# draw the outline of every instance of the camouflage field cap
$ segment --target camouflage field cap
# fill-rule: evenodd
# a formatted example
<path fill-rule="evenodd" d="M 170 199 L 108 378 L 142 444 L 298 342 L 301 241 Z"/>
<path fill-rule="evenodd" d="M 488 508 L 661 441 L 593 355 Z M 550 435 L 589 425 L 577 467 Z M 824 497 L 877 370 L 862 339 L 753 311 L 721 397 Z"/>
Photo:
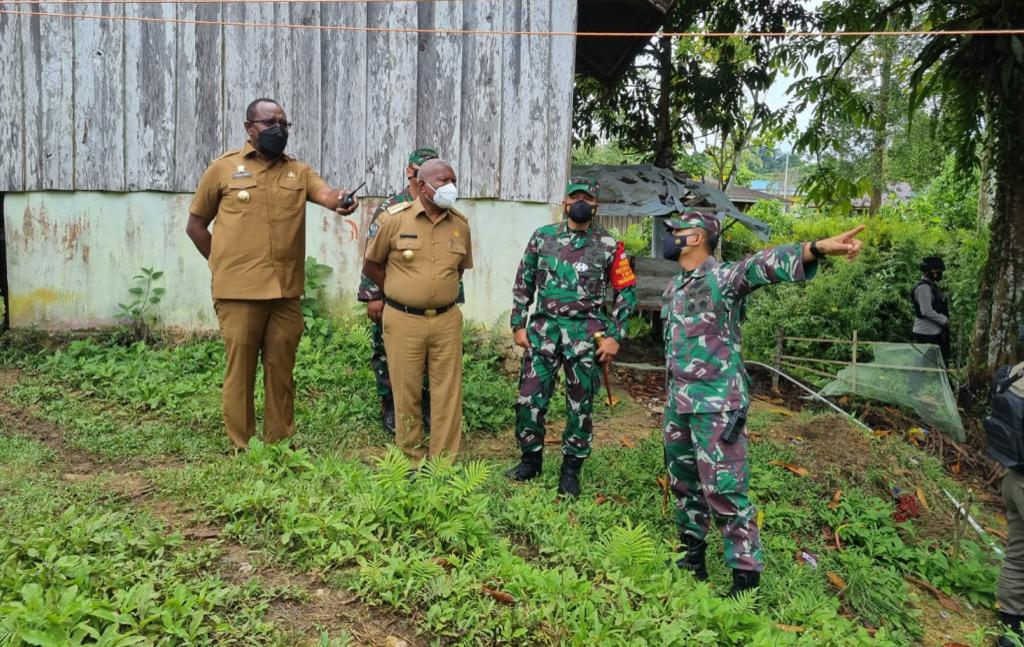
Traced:
<path fill-rule="evenodd" d="M 437 152 L 433 148 L 422 147 L 415 150 L 409 155 L 408 162 L 409 165 L 413 165 L 420 166 L 427 161 L 433 159 L 437 159 L 439 156 Z"/>
<path fill-rule="evenodd" d="M 594 179 L 582 176 L 575 176 L 570 178 L 566 186 L 566 194 L 567 196 L 574 192 L 579 191 L 585 192 L 591 196 L 597 199 L 599 190 L 599 183 Z"/>
<path fill-rule="evenodd" d="M 669 230 L 680 229 L 701 228 L 706 230 L 712 238 L 716 238 L 720 237 L 722 229 L 721 221 L 714 214 L 691 211 L 675 214 L 664 221 L 665 228 Z"/>

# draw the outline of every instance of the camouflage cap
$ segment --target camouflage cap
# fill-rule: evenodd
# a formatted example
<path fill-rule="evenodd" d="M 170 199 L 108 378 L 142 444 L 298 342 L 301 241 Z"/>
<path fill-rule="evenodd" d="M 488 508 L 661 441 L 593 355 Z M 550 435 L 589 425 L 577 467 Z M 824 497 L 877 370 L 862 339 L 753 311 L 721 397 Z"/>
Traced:
<path fill-rule="evenodd" d="M 694 211 L 689 211 L 678 214 L 674 214 L 663 222 L 665 228 L 669 230 L 680 229 L 701 228 L 706 230 L 710 236 L 716 238 L 721 235 L 722 227 L 721 222 L 717 216 L 711 213 L 705 213 Z"/>
<path fill-rule="evenodd" d="M 439 156 L 435 149 L 425 147 L 415 149 L 409 156 L 408 161 L 408 165 L 413 165 L 420 166 L 427 161 L 433 159 L 437 159 Z"/>
<path fill-rule="evenodd" d="M 599 183 L 595 180 L 591 178 L 582 176 L 575 176 L 570 178 L 566 186 L 566 194 L 567 196 L 576 191 L 582 191 L 595 198 L 598 198 L 599 187 Z"/>

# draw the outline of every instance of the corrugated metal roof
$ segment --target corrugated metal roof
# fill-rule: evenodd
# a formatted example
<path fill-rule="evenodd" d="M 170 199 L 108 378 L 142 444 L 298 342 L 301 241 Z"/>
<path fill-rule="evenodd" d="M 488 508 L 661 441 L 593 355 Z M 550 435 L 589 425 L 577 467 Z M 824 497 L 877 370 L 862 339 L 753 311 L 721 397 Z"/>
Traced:
<path fill-rule="evenodd" d="M 767 240 L 770 232 L 770 225 L 740 211 L 722 191 L 698 181 L 679 171 L 647 165 L 573 165 L 571 175 L 581 175 L 594 178 L 600 183 L 600 213 L 605 216 L 639 216 L 663 217 L 675 212 L 687 209 L 717 213 L 720 218 L 732 218 L 744 225 L 762 240 Z"/>

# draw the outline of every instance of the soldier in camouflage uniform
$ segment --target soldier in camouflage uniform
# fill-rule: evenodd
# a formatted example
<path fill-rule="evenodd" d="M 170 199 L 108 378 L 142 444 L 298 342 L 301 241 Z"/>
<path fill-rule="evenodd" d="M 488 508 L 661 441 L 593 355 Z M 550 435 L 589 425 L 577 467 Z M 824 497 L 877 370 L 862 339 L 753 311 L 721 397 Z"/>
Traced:
<path fill-rule="evenodd" d="M 693 572 L 698 579 L 706 579 L 705 538 L 712 519 L 724 535 L 725 562 L 733 571 L 732 595 L 758 586 L 763 563 L 755 510 L 748 497 L 747 443 L 743 428 L 749 403 L 748 378 L 740 353 L 740 328 L 746 296 L 759 287 L 777 283 L 810 280 L 817 270 L 817 261 L 827 255 L 844 255 L 851 260 L 860 252 L 861 242 L 854 237 L 864 226 L 835 237 L 810 243 L 785 245 L 763 250 L 734 263 L 720 263 L 712 256 L 721 232 L 721 222 L 713 215 L 689 212 L 665 221 L 664 257 L 678 262 L 683 271 L 667 286 L 663 296 L 663 311 L 668 397 L 664 415 L 664 447 L 670 486 L 676 497 L 676 518 L 685 555 L 676 565 Z"/>
<path fill-rule="evenodd" d="M 568 182 L 564 204 L 567 220 L 539 228 L 532 236 L 519 266 L 513 292 L 511 324 L 516 344 L 524 349 L 516 413 L 516 436 L 522 452 L 521 462 L 507 473 L 510 478 L 521 481 L 532 479 L 541 473 L 545 428 L 545 418 L 560 365 L 565 369 L 567 422 L 563 437 L 563 458 L 558 493 L 574 497 L 579 495 L 579 471 L 591 451 L 593 395 L 599 390 L 601 372 L 598 362 L 610 362 L 617 353 L 626 322 L 636 307 L 635 280 L 622 245 L 603 228 L 591 222 L 597 207 L 598 183 L 588 178 L 574 177 Z M 615 296 L 611 314 L 606 314 L 604 304 L 608 287 L 614 288 Z M 536 311 L 527 319 L 536 292 L 539 296 Z"/>
<path fill-rule="evenodd" d="M 384 303 L 383 290 L 362 273 L 357 295 L 359 301 L 367 303 L 367 313 L 371 321 L 371 351 L 370 364 L 375 376 L 378 395 L 381 397 L 381 419 L 383 428 L 390 434 L 395 434 L 395 408 L 383 338 L 381 319 Z M 408 182 L 407 186 L 400 192 L 393 195 L 376 208 L 371 218 L 370 228 L 374 225 L 381 214 L 390 209 L 399 207 L 411 202 L 416 198 L 413 180 L 416 176 L 421 165 L 429 159 L 435 159 L 439 156 L 436 151 L 430 148 L 418 148 L 410 154 L 405 172 Z M 429 427 L 429 389 L 426 375 L 423 390 L 423 413 L 425 426 Z"/>

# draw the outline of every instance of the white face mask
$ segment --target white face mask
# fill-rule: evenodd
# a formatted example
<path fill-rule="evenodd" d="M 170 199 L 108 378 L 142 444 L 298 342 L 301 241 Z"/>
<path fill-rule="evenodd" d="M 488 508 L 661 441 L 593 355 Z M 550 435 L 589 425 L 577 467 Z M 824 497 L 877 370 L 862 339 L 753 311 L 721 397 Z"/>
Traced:
<path fill-rule="evenodd" d="M 458 198 L 458 190 L 455 184 L 451 183 L 445 184 L 438 188 L 434 188 L 429 182 L 425 183 L 434 190 L 434 195 L 432 200 L 436 206 L 442 209 L 449 209 L 454 206 Z"/>

